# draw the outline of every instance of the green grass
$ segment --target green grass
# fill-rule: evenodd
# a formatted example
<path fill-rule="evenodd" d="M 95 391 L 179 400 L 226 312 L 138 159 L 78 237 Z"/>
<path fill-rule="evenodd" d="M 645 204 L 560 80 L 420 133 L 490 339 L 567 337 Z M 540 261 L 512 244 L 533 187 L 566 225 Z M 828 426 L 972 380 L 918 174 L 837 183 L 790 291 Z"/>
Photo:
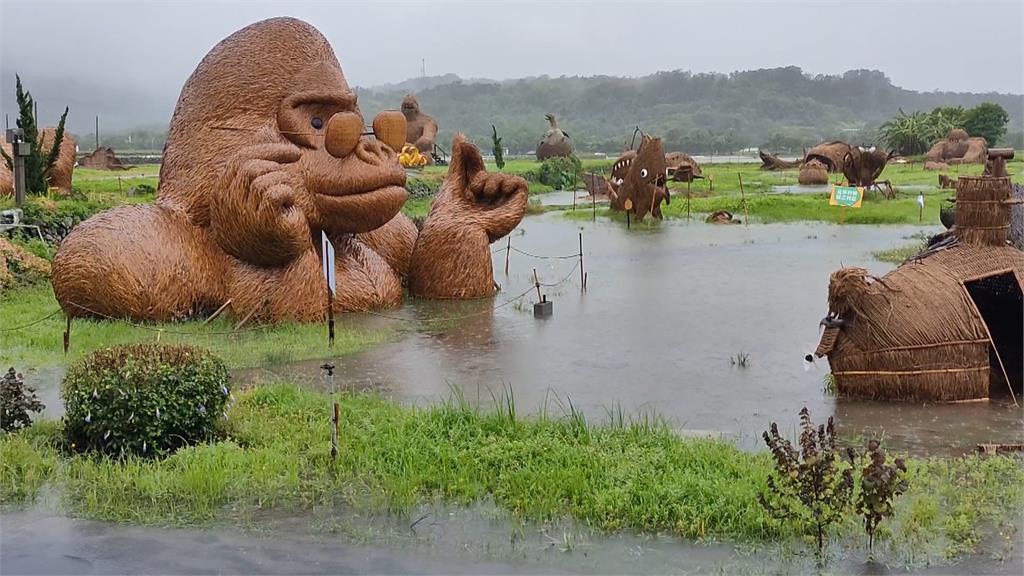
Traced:
<path fill-rule="evenodd" d="M 740 219 L 744 218 L 744 196 L 750 220 L 756 222 L 818 221 L 855 224 L 939 224 L 939 206 L 943 200 L 954 195 L 955 191 L 938 189 L 938 172 L 924 171 L 919 161 L 912 165 L 888 165 L 880 178 L 891 180 L 898 196 L 893 200 L 885 200 L 878 192 L 870 192 L 860 208 L 842 209 L 828 205 L 828 194 L 769 194 L 774 186 L 796 186 L 798 170 L 774 172 L 761 171 L 758 164 L 709 164 L 701 167 L 707 179 L 690 184 L 690 213 L 702 215 L 718 210 L 728 210 Z M 670 182 L 672 200 L 670 205 L 661 205 L 665 218 L 686 218 L 686 183 Z M 1014 182 L 1024 182 L 1024 160 L 1018 159 L 1007 164 Z M 949 175 L 981 175 L 982 165 L 964 165 L 949 171 Z M 925 196 L 925 211 L 920 215 L 916 200 L 918 193 Z M 591 218 L 591 213 L 566 213 L 569 217 L 579 219 Z M 616 215 L 606 209 L 598 214 L 624 219 L 624 215 Z M 926 189 L 901 189 L 901 186 L 916 186 L 927 185 Z M 833 180 L 840 180 L 842 175 L 833 175 Z M 739 184 L 742 177 L 743 193 Z"/>
<path fill-rule="evenodd" d="M 891 263 L 900 264 L 921 252 L 927 246 L 927 242 L 930 236 L 924 233 L 919 233 L 910 237 L 917 241 L 905 245 L 884 250 L 875 251 L 871 253 L 872 257 L 878 260 Z"/>
<path fill-rule="evenodd" d="M 334 347 L 328 348 L 324 325 L 284 324 L 263 327 L 230 335 L 220 333 L 233 331 L 233 320 L 219 318 L 205 326 L 201 320 L 174 323 L 148 323 L 140 327 L 124 322 L 101 320 L 76 319 L 72 323 L 69 354 L 65 357 L 63 349 L 64 316 L 58 314 L 22 330 L 6 330 L 43 318 L 59 309 L 49 283 L 11 289 L 0 294 L 0 361 L 5 366 L 16 366 L 19 370 L 62 365 L 96 349 L 117 344 L 142 342 L 187 343 L 205 346 L 221 356 L 231 368 L 251 367 L 352 353 L 392 338 L 392 332 L 361 328 L 349 322 L 342 315 L 336 322 L 336 337 Z M 172 333 L 186 331 L 189 335 Z"/>
<path fill-rule="evenodd" d="M 509 406 L 508 396 L 498 395 L 492 412 L 472 409 L 459 399 L 427 408 L 400 406 L 374 394 L 348 392 L 341 394 L 340 456 L 335 464 L 329 458 L 329 396 L 288 385 L 273 385 L 242 392 L 226 423 L 226 438 L 217 443 L 186 448 L 163 460 L 58 455 L 59 429 L 52 425 L 1 438 L 4 501 L 29 503 L 46 480 L 60 489 L 65 509 L 74 515 L 111 521 L 168 525 L 200 525 L 219 519 L 245 523 L 264 511 L 297 512 L 339 506 L 369 512 L 403 513 L 419 505 L 440 502 L 462 506 L 489 499 L 516 518 L 541 522 L 571 518 L 604 532 L 631 530 L 697 539 L 720 539 L 755 542 L 795 536 L 795 527 L 772 520 L 756 502 L 772 463 L 767 452 L 745 453 L 722 440 L 681 438 L 657 419 L 615 420 L 607 426 L 592 426 L 576 411 L 523 418 Z M 895 518 L 884 525 L 883 541 L 898 550 L 911 548 L 916 555 L 953 557 L 973 551 L 989 532 L 1024 506 L 1024 467 L 1014 458 L 910 460 L 910 491 L 898 501 Z M 846 546 L 856 546 L 864 539 L 858 521 L 851 517 L 842 527 L 839 540 Z"/>

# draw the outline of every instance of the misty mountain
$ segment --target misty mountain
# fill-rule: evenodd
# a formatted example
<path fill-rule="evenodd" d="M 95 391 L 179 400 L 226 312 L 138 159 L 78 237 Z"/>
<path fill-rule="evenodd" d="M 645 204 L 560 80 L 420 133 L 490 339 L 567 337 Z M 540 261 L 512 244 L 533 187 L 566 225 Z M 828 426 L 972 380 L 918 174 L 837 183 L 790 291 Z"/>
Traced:
<path fill-rule="evenodd" d="M 103 84 L 80 78 L 58 78 L 25 70 L 6 68 L 0 69 L 0 108 L 9 116 L 12 127 L 18 111 L 15 94 L 15 73 L 20 74 L 23 85 L 37 101 L 39 122 L 44 126 L 55 125 L 66 105 L 69 109 L 67 121 L 67 130 L 77 136 L 95 133 L 95 117 L 99 115 L 101 135 L 119 133 L 134 129 L 146 129 L 159 128 L 166 131 L 178 94 L 161 93 L 134 84 L 130 76 L 126 73 L 120 82 L 113 84 Z M 92 149 L 93 142 L 87 148 Z"/>
<path fill-rule="evenodd" d="M 879 124 L 899 113 L 950 105 L 973 106 L 985 101 L 998 102 L 1011 116 L 1010 133 L 1019 132 L 1024 114 L 1024 99 L 1021 95 L 910 91 L 893 85 L 889 78 L 879 71 L 853 70 L 841 75 L 807 75 L 798 66 L 720 74 L 694 74 L 684 71 L 664 72 L 637 78 L 603 76 L 550 78 L 544 76 L 492 84 L 457 82 L 437 85 L 415 92 L 423 110 L 435 117 L 440 127 L 439 144 L 446 147 L 457 130 L 489 149 L 492 123 L 505 143 L 515 153 L 533 150 L 547 126 L 544 116 L 548 111 L 557 115 L 561 127 L 571 135 L 579 151 L 619 152 L 627 145 L 636 126 L 664 139 L 666 148 L 696 153 L 725 152 L 752 146 L 794 150 L 836 137 L 858 143 L 872 143 Z M 399 107 L 404 90 L 377 90 L 360 94 L 360 105 L 367 117 L 383 109 Z"/>
<path fill-rule="evenodd" d="M 449 73 L 441 75 L 411 78 L 398 83 L 391 83 L 366 87 L 355 87 L 358 92 L 366 91 L 379 93 L 402 92 L 416 92 L 431 89 L 440 86 L 457 83 L 468 84 L 484 83 L 489 84 L 498 84 L 495 80 L 476 78 L 464 79 L 453 73 Z"/>
<path fill-rule="evenodd" d="M 1020 132 L 1024 114 L 1024 98 L 1017 94 L 908 91 L 895 85 L 880 71 L 855 70 L 839 75 L 807 75 L 798 66 L 718 74 L 694 74 L 684 71 L 663 72 L 636 78 L 605 76 L 581 77 L 536 77 L 508 80 L 463 79 L 454 74 L 409 79 L 404 82 L 356 89 L 367 124 L 379 110 L 398 108 L 405 93 L 415 92 L 423 110 L 436 118 L 440 127 L 439 145 L 447 149 L 455 132 L 462 131 L 489 152 L 492 123 L 497 127 L 505 145 L 515 153 L 531 152 L 547 128 L 544 113 L 556 113 L 562 128 L 572 136 L 578 151 L 617 153 L 628 145 L 635 126 L 663 138 L 666 149 L 695 153 L 726 152 L 756 146 L 777 150 L 795 150 L 837 137 L 856 143 L 872 143 L 878 126 L 901 110 L 909 112 L 950 105 L 973 106 L 988 100 L 1002 105 L 1011 115 L 1010 135 Z M 38 102 L 41 125 L 54 124 L 65 104 L 70 107 L 68 130 L 79 138 L 83 149 L 93 147 L 94 117 L 99 114 L 102 143 L 116 147 L 160 149 L 178 93 L 161 93 L 133 84 L 129 77 L 114 85 L 94 83 L 87 80 L 66 80 L 26 73 L 21 77 Z M 13 70 L 1 70 L 0 101 L 3 111 L 15 116 Z M 128 132 L 134 132 L 131 144 L 127 140 Z"/>

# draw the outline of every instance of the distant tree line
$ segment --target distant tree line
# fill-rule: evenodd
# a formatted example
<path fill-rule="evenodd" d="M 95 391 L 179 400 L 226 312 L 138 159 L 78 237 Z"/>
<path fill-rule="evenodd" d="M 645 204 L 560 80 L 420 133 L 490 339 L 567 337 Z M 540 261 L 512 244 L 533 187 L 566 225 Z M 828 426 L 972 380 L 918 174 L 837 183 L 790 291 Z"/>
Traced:
<path fill-rule="evenodd" d="M 946 137 L 952 129 L 963 129 L 971 136 L 984 137 L 990 146 L 996 146 L 1004 143 L 1009 116 L 1006 110 L 998 104 L 990 102 L 984 102 L 968 110 L 961 106 L 950 106 L 938 107 L 927 113 L 918 111 L 909 114 L 900 109 L 897 116 L 883 123 L 880 128 L 881 139 L 888 147 L 906 155 L 924 154 L 935 142 Z"/>
<path fill-rule="evenodd" d="M 751 147 L 794 153 L 825 140 L 842 139 L 857 144 L 880 144 L 878 127 L 904 110 L 908 115 L 941 107 L 971 108 L 988 101 L 1003 107 L 1015 127 L 1024 119 L 1024 102 L 1019 95 L 940 92 L 921 93 L 896 87 L 881 71 L 854 70 L 838 76 L 804 74 L 798 66 L 721 74 L 694 74 L 683 71 L 663 72 L 639 78 L 609 77 L 541 77 L 495 82 L 461 82 L 455 76 L 376 89 L 358 89 L 360 106 L 367 121 L 381 110 L 398 108 L 408 86 L 423 87 L 415 93 L 424 111 L 438 120 L 440 126 L 439 145 L 446 149 L 457 130 L 487 148 L 495 125 L 504 145 L 513 155 L 533 152 L 546 128 L 545 113 L 555 113 L 562 128 L 570 134 L 578 152 L 618 153 L 628 147 L 635 127 L 662 137 L 666 150 L 681 150 L 697 154 L 724 154 Z M 127 134 L 101 134 L 101 144 L 120 149 L 162 149 L 165 130 L 140 130 Z M 91 149 L 94 137 L 85 134 L 78 139 Z"/>

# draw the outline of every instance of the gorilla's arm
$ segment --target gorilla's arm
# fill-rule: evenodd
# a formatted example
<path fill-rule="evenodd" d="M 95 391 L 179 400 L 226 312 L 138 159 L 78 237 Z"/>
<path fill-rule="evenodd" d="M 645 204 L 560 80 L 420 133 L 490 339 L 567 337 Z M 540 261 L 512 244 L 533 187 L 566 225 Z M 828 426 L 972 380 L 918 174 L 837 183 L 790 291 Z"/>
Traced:
<path fill-rule="evenodd" d="M 444 299 L 489 297 L 494 293 L 490 244 L 511 232 L 522 220 L 527 202 L 527 182 L 520 177 L 506 174 L 487 174 L 479 150 L 459 134 L 453 144 L 450 168 L 415 244 L 410 265 L 409 287 L 412 294 L 420 297 Z"/>
<path fill-rule="evenodd" d="M 428 117 L 424 123 L 421 134 L 413 144 L 423 154 L 428 155 L 433 152 L 433 147 L 435 143 L 438 129 L 437 123 L 433 119 Z"/>

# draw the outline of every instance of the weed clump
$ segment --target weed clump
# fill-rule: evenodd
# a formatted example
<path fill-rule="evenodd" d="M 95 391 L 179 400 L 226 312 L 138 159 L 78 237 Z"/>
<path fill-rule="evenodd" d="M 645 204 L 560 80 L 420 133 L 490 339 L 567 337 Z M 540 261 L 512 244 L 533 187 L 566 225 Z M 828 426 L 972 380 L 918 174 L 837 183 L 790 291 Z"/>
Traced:
<path fill-rule="evenodd" d="M 893 498 L 904 493 L 909 486 L 905 476 L 907 468 L 902 459 L 896 458 L 893 466 L 886 463 L 886 457 L 878 441 L 872 440 L 868 443 L 866 457 L 868 461 L 861 473 L 859 490 L 856 502 L 856 510 L 863 518 L 865 530 L 869 539 L 869 550 L 873 549 L 873 545 L 878 525 L 886 518 L 893 515 Z"/>
<path fill-rule="evenodd" d="M 758 496 L 760 503 L 776 519 L 796 522 L 816 537 L 817 557 L 820 563 L 824 557 L 825 545 L 831 528 L 842 519 L 850 503 L 854 487 L 852 465 L 844 465 L 836 446 L 836 436 L 832 418 L 824 425 L 815 426 L 806 407 L 800 411 L 801 429 L 799 452 L 787 439 L 782 438 L 774 421 L 762 435 L 774 458 L 775 473 L 767 478 L 767 490 Z M 851 449 L 847 454 L 851 464 L 854 456 Z"/>
<path fill-rule="evenodd" d="M 75 363 L 69 370 L 62 384 L 62 394 L 66 407 L 65 432 L 68 445 L 79 451 L 93 450 L 111 454 L 127 454 L 157 456 L 172 452 L 180 447 L 211 440 L 216 436 L 217 423 L 224 411 L 229 397 L 229 373 L 223 361 L 208 351 L 190 346 L 139 344 L 119 346 L 100 350 Z"/>

